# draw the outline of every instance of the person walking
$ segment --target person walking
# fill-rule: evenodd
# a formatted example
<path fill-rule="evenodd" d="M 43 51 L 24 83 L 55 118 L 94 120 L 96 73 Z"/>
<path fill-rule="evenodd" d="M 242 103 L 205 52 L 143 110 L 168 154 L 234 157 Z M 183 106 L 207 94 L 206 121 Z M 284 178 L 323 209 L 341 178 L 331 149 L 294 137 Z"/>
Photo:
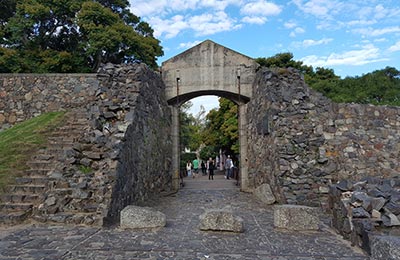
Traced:
<path fill-rule="evenodd" d="M 202 159 L 201 164 L 201 168 L 203 177 L 204 176 L 207 174 L 206 171 L 206 165 Z"/>
<path fill-rule="evenodd" d="M 197 158 L 193 160 L 193 178 L 195 178 L 198 173 L 199 167 L 199 161 Z"/>
<path fill-rule="evenodd" d="M 228 155 L 228 156 L 225 163 L 226 174 L 225 178 L 228 179 L 231 177 L 231 173 L 233 165 L 232 158 L 231 160 L 230 155 Z"/>
<path fill-rule="evenodd" d="M 187 175 L 189 177 L 191 177 L 192 173 L 191 171 L 192 169 L 192 165 L 190 161 L 187 161 L 186 165 Z"/>
<path fill-rule="evenodd" d="M 209 174 L 209 180 L 213 180 L 214 172 L 214 162 L 212 158 L 210 157 L 208 162 Z"/>

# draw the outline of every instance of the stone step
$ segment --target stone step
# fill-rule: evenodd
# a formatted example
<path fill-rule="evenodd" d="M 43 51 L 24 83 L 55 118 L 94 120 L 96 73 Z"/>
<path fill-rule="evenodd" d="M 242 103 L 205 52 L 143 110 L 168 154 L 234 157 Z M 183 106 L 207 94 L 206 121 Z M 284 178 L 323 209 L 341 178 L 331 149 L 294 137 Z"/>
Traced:
<path fill-rule="evenodd" d="M 0 211 L 0 225 L 14 225 L 19 224 L 26 220 L 27 218 L 31 213 L 32 212 L 19 212 L 5 213 L 1 213 Z"/>
<path fill-rule="evenodd" d="M 32 176 L 32 175 L 28 177 L 17 177 L 15 180 L 16 184 L 19 185 L 29 184 L 38 185 L 46 185 L 50 180 L 51 182 L 52 178 L 48 178 L 43 176 Z"/>
<path fill-rule="evenodd" d="M 46 145 L 46 147 L 49 147 L 57 145 L 61 147 L 71 146 L 76 142 L 72 140 L 58 140 L 56 141 L 49 141 Z"/>
<path fill-rule="evenodd" d="M 78 120 L 78 121 L 71 123 L 69 123 L 57 129 L 55 133 L 57 133 L 59 130 L 60 132 L 64 131 L 80 129 L 90 126 L 90 121 L 86 120 Z"/>
<path fill-rule="evenodd" d="M 70 195 L 74 194 L 73 193 L 74 188 L 73 190 L 73 188 L 57 188 L 52 191 L 58 196 L 60 196 L 64 197 Z"/>
<path fill-rule="evenodd" d="M 51 166 L 55 163 L 51 161 L 38 160 L 34 160 L 32 161 L 27 162 L 28 167 L 30 167 L 32 169 L 47 169 L 52 168 Z"/>
<path fill-rule="evenodd" d="M 64 133 L 64 136 L 60 135 L 62 136 L 48 137 L 47 139 L 49 143 L 65 144 L 72 143 L 76 142 L 76 138 L 72 137 L 64 137 L 67 136 L 71 133 Z"/>
<path fill-rule="evenodd" d="M 64 154 L 66 150 L 70 149 L 72 148 L 65 148 L 58 146 L 52 145 L 52 147 L 47 147 L 42 153 L 42 154 L 51 155 L 53 156 L 52 160 L 60 158 L 60 156 Z"/>
<path fill-rule="evenodd" d="M 41 194 L 45 192 L 46 188 L 46 186 L 44 185 L 35 185 L 29 184 L 31 185 L 13 185 L 11 188 L 11 192 L 13 192 L 17 194 Z"/>
<path fill-rule="evenodd" d="M 41 177 L 47 176 L 47 174 L 51 171 L 53 171 L 53 169 L 49 168 L 38 168 L 36 169 L 29 169 L 24 172 L 26 177 L 36 177 L 43 176 Z"/>
<path fill-rule="evenodd" d="M 46 153 L 46 150 L 41 150 L 37 153 L 39 154 L 34 155 L 33 158 L 35 160 L 44 161 L 48 161 L 54 158 L 54 154 Z"/>
<path fill-rule="evenodd" d="M 0 195 L 0 201 L 4 202 L 15 203 L 35 203 L 39 202 L 43 199 L 43 195 L 33 194 L 4 194 Z"/>
<path fill-rule="evenodd" d="M 1 204 L 0 205 L 0 211 L 3 212 L 24 212 L 31 211 L 33 207 L 33 204 L 31 203 L 3 203 Z"/>
<path fill-rule="evenodd" d="M 70 136 L 77 137 L 75 136 L 80 136 L 82 133 L 82 129 L 83 129 L 87 126 L 82 125 L 80 126 L 71 127 L 67 128 L 59 129 L 51 133 L 50 137 L 57 137 Z"/>

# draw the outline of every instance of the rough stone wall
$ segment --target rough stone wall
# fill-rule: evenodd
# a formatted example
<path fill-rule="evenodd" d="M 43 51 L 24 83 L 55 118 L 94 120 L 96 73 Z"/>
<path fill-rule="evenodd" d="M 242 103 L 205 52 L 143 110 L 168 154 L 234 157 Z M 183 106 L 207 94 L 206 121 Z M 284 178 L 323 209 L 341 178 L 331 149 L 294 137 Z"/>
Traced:
<path fill-rule="evenodd" d="M 321 155 L 337 164 L 337 177 L 335 181 L 344 179 L 359 180 L 365 176 L 378 176 L 384 178 L 388 178 L 400 175 L 400 107 L 393 107 L 353 104 L 338 104 L 332 112 L 332 120 L 325 122 L 324 129 L 324 135 L 326 142 L 325 146 L 320 151 Z"/>
<path fill-rule="evenodd" d="M 353 104 L 336 104 L 306 86 L 303 79 L 294 69 L 278 69 L 274 70 L 262 69 L 258 73 L 253 88 L 253 98 L 248 104 L 248 154 L 250 183 L 254 188 L 263 183 L 270 184 L 279 202 L 284 203 L 302 204 L 314 206 L 321 205 L 326 207 L 328 185 L 344 178 L 357 180 L 362 176 L 391 176 L 400 174 L 399 158 L 400 122 L 400 108 Z"/>
<path fill-rule="evenodd" d="M 117 221 L 120 209 L 130 204 L 139 204 L 153 195 L 157 195 L 171 188 L 171 158 L 172 148 L 170 139 L 171 113 L 165 98 L 164 85 L 159 74 L 153 71 L 143 64 L 133 64 L 117 65 L 107 64 L 100 69 L 97 75 L 20 75 L 1 75 L 2 82 L 9 87 L 5 90 L 1 89 L 0 93 L 10 98 L 20 109 L 18 113 L 0 103 L 5 110 L 0 110 L 9 119 L 9 112 L 21 115 L 15 122 L 24 120 L 43 112 L 74 109 L 74 113 L 87 120 L 87 127 L 79 128 L 83 131 L 77 136 L 73 136 L 74 143 L 72 148 L 65 150 L 63 158 L 58 158 L 56 169 L 48 173 L 49 183 L 43 202 L 34 210 L 35 218 L 41 221 L 50 221 L 102 225 L 104 220 L 108 223 Z M 0 126 L 12 123 L 4 120 Z M 41 109 L 37 109 L 39 103 Z"/>
<path fill-rule="evenodd" d="M 120 212 L 126 205 L 139 204 L 154 195 L 158 195 L 163 191 L 167 191 L 171 188 L 172 176 L 171 164 L 172 148 L 170 136 L 171 126 L 171 111 L 166 102 L 163 83 L 159 74 L 152 71 L 142 64 L 134 64 L 130 66 L 105 66 L 99 73 L 103 91 L 98 102 L 98 107 L 100 112 L 97 123 L 99 129 L 113 125 L 116 119 L 121 121 L 114 128 L 117 133 L 111 143 L 114 147 L 119 147 L 119 153 L 114 155 L 118 162 L 116 166 L 116 173 L 106 219 L 106 223 L 114 223 L 118 221 Z"/>
<path fill-rule="evenodd" d="M 24 121 L 45 112 L 65 110 L 79 107 L 83 107 L 95 97 L 95 90 L 98 86 L 98 82 L 95 74 L 0 74 L 0 130 L 7 128 L 16 123 Z"/>

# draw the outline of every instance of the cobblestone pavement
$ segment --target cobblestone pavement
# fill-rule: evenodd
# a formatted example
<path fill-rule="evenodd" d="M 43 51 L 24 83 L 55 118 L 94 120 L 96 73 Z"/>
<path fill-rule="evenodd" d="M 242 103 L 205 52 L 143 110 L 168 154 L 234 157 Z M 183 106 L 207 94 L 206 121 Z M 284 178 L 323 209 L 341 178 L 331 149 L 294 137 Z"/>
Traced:
<path fill-rule="evenodd" d="M 234 180 L 225 180 L 222 175 L 217 175 L 214 181 L 208 180 L 204 175 L 194 179 L 185 178 L 185 187 L 175 194 L 165 197 L 150 205 L 163 212 L 167 215 L 167 226 L 156 230 L 127 230 L 84 227 L 36 225 L 28 225 L 9 228 L 0 228 L 0 260 L 18 259 L 31 260 L 51 260 L 60 259 L 69 260 L 94 259 L 98 260 L 139 259 L 204 259 L 283 260 L 305 260 L 311 259 L 332 260 L 336 259 L 351 260 L 365 260 L 370 258 L 360 251 L 353 248 L 325 226 L 321 225 L 321 231 L 315 232 L 290 232 L 273 229 L 273 207 L 263 205 L 254 199 L 252 195 L 239 192 Z M 227 206 L 237 215 L 243 218 L 245 231 L 239 234 L 224 232 L 207 232 L 198 230 L 199 216 L 207 209 L 221 209 Z"/>

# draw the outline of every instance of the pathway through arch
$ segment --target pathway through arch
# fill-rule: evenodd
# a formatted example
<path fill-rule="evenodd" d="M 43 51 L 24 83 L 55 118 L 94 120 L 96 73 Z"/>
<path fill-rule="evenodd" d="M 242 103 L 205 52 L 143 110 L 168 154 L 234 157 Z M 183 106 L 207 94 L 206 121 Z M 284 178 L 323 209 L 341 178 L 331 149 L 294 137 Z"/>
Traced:
<path fill-rule="evenodd" d="M 0 228 L 0 259 L 27 259 L 31 260 L 48 259 L 78 260 L 89 259 L 133 259 L 160 260 L 164 259 L 173 260 L 226 260 L 230 259 L 253 260 L 365 260 L 370 258 L 350 245 L 325 226 L 321 226 L 321 231 L 315 232 L 290 232 L 282 230 L 276 230 L 273 226 L 273 207 L 264 205 L 254 198 L 252 194 L 241 192 L 232 180 L 225 180 L 222 174 L 218 174 L 214 182 L 203 176 L 194 179 L 184 178 L 185 186 L 178 192 L 151 202 L 150 206 L 165 213 L 167 217 L 167 224 L 164 228 L 148 230 L 122 230 L 118 228 L 111 229 L 76 226 L 29 225 L 8 230 Z M 199 216 L 208 209 L 228 209 L 244 220 L 244 233 L 208 232 L 199 230 Z"/>

